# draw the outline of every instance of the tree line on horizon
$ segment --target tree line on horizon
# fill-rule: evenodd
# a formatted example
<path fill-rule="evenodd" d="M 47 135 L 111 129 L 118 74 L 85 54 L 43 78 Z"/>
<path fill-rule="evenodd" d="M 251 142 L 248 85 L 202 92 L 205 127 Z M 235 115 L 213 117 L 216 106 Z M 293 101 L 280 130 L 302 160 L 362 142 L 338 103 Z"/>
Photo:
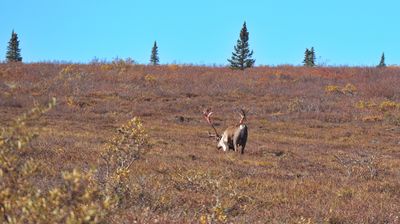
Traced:
<path fill-rule="evenodd" d="M 249 45 L 249 31 L 248 33 L 246 22 L 244 22 L 243 26 L 240 32 L 239 38 L 234 48 L 231 58 L 226 60 L 230 63 L 230 68 L 242 70 L 253 67 L 256 60 L 252 58 L 253 54 L 253 50 L 250 50 Z M 10 41 L 9 40 L 6 55 L 6 62 L 22 62 L 21 49 L 20 51 L 19 44 L 18 35 L 12 30 Z M 311 49 L 306 48 L 304 55 L 303 66 L 308 67 L 316 67 L 316 56 L 314 47 L 309 48 Z M 152 49 L 150 59 L 150 65 L 156 66 L 159 65 L 159 59 L 157 42 L 155 40 Z M 381 58 L 377 67 L 381 68 L 386 66 L 384 53 L 383 52 Z"/>

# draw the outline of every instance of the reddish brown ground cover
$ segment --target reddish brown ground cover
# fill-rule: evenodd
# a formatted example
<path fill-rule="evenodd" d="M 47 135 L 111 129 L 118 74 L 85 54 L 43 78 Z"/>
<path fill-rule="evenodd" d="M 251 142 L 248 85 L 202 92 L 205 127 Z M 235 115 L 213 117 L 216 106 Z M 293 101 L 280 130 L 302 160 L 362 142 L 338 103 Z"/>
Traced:
<path fill-rule="evenodd" d="M 49 64 L 0 64 L 0 126 L 8 126 L 13 119 L 38 103 L 45 103 L 53 96 L 57 98 L 57 106 L 34 124 L 41 127 L 40 135 L 32 144 L 32 154 L 26 155 L 45 163 L 47 168 L 37 180 L 43 191 L 58 183 L 61 171 L 77 168 L 84 171 L 97 167 L 101 150 L 119 126 L 135 116 L 139 116 L 149 134 L 152 149 L 131 167 L 128 201 L 108 219 L 112 223 L 152 222 L 190 222 L 277 223 L 399 223 L 400 208 L 400 68 L 355 68 L 351 67 L 311 68 L 283 66 L 279 67 L 258 67 L 243 72 L 220 68 L 170 65 L 153 67 L 120 62 L 112 64 L 71 65 Z M 211 130 L 200 114 L 205 107 L 213 107 L 218 131 L 237 122 L 236 108 L 243 107 L 248 111 L 249 137 L 245 155 L 216 151 L 215 142 L 206 135 Z"/>

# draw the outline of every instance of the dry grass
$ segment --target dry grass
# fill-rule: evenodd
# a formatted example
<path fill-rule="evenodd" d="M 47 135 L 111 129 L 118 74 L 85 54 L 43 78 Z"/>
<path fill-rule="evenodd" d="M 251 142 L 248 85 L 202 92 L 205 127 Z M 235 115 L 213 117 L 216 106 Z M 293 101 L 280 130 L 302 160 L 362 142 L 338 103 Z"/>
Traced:
<path fill-rule="evenodd" d="M 58 101 L 57 107 L 38 120 L 42 129 L 39 137 L 30 144 L 37 150 L 26 155 L 46 165 L 43 175 L 36 177 L 39 187 L 45 191 L 58 183 L 62 171 L 78 169 L 88 172 L 93 169 L 101 170 L 101 152 L 115 133 L 117 128 L 135 116 L 140 117 L 149 136 L 152 149 L 129 167 L 129 176 L 125 190 L 129 200 L 113 212 L 108 221 L 114 223 L 131 223 L 135 221 L 146 223 L 198 222 L 269 223 L 398 223 L 400 212 L 400 88 L 400 68 L 346 68 L 260 67 L 241 72 L 223 68 L 194 67 L 173 65 L 155 67 L 121 62 L 112 64 L 73 65 L 47 64 L 0 64 L 0 125 L 9 126 L 12 119 L 38 103 L 44 103 L 54 96 Z M 218 130 L 236 122 L 237 118 L 234 112 L 239 106 L 248 109 L 249 140 L 244 155 L 217 151 L 213 141 L 206 136 L 210 128 L 202 119 L 201 112 L 206 107 L 213 107 Z"/>

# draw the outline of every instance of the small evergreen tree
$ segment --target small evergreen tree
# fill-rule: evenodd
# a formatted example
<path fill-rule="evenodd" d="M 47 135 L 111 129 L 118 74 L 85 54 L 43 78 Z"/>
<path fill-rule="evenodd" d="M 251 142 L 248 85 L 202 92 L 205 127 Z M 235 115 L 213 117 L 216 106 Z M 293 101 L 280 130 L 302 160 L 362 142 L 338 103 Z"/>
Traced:
<path fill-rule="evenodd" d="M 310 51 L 310 57 L 309 55 L 310 59 L 310 66 L 313 67 L 315 66 L 315 59 L 316 59 L 314 47 L 312 47 Z"/>
<path fill-rule="evenodd" d="M 314 67 L 315 65 L 315 51 L 313 47 L 309 50 L 310 49 L 306 48 L 304 59 L 303 62 L 304 66 L 310 67 Z"/>
<path fill-rule="evenodd" d="M 385 56 L 383 52 L 381 58 L 380 62 L 377 67 L 381 68 L 382 67 L 386 67 L 385 60 Z"/>
<path fill-rule="evenodd" d="M 6 61 L 9 62 L 21 62 L 22 60 L 22 58 L 20 54 L 19 43 L 18 37 L 14 30 L 12 32 L 10 41 L 7 43 L 9 44 L 7 49 L 6 56 Z"/>
<path fill-rule="evenodd" d="M 153 65 L 158 65 L 159 63 L 158 51 L 158 47 L 156 41 L 155 41 L 153 46 L 151 54 L 150 63 Z"/>
<path fill-rule="evenodd" d="M 227 60 L 230 64 L 231 69 L 237 69 L 244 70 L 245 68 L 249 68 L 253 66 L 256 60 L 252 59 L 253 51 L 250 51 L 249 46 L 248 39 L 249 41 L 249 32 L 247 31 L 246 22 L 244 22 L 243 26 L 240 33 L 240 37 L 237 42 L 237 44 L 234 48 L 234 52 L 232 52 L 232 58 Z"/>
<path fill-rule="evenodd" d="M 308 67 L 309 65 L 309 58 L 310 52 L 308 48 L 306 48 L 304 55 L 303 65 Z"/>

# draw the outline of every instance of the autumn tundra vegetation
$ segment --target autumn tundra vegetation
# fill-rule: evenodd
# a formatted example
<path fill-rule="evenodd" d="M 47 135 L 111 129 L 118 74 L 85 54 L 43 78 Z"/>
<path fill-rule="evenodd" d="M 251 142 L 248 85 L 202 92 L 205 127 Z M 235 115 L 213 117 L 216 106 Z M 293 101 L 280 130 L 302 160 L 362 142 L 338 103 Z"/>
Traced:
<path fill-rule="evenodd" d="M 117 60 L 109 63 L 71 64 L 47 63 L 0 63 L 0 219 L 2 223 L 329 223 L 398 223 L 400 208 L 400 91 L 400 67 L 300 67 L 286 66 L 249 68 L 244 71 L 221 67 L 166 65 L 150 66 L 133 64 L 128 60 Z M 207 108 L 213 108 L 213 124 L 219 130 L 238 123 L 237 109 L 245 109 L 249 133 L 244 154 L 232 151 L 225 152 L 215 149 L 216 142 L 207 135 L 213 131 L 201 113 Z"/>
<path fill-rule="evenodd" d="M 245 22 L 227 67 L 215 67 L 183 65 L 159 65 L 157 41 L 153 45 L 149 65 L 137 65 L 131 59 L 102 62 L 95 60 L 88 64 L 58 63 L 37 63 L 23 64 L 17 35 L 13 30 L 6 55 L 6 63 L 0 63 L 0 223 L 325 223 L 329 224 L 350 223 L 399 223 L 400 207 L 400 89 L 400 67 L 386 66 L 384 53 L 378 67 L 317 67 L 314 47 L 306 49 L 302 66 L 254 67 L 253 51 L 249 47 L 249 34 Z"/>

